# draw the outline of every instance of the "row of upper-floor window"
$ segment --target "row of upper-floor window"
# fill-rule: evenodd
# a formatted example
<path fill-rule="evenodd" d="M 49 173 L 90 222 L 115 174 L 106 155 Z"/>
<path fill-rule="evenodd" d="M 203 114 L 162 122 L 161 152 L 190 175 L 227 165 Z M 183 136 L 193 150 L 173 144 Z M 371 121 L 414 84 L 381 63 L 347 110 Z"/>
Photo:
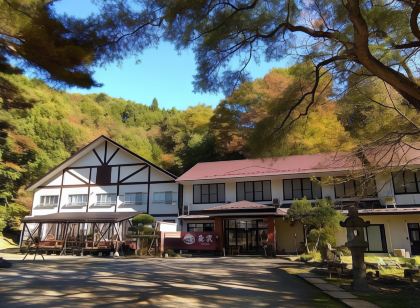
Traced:
<path fill-rule="evenodd" d="M 132 192 L 130 193 L 126 193 L 122 196 L 120 196 L 120 200 L 125 204 L 130 205 L 147 205 L 147 193 L 143 192 Z M 154 192 L 152 202 L 156 204 L 177 204 L 177 193 L 172 191 L 165 191 L 163 192 Z M 96 194 L 96 205 L 115 205 L 117 202 L 117 194 L 113 193 L 106 193 L 104 194 Z M 66 205 L 71 206 L 82 206 L 87 205 L 88 201 L 88 194 L 71 194 L 73 195 L 68 195 L 68 199 Z M 40 195 L 40 202 L 39 206 L 43 207 L 53 206 L 57 206 L 59 202 L 59 195 Z"/>
<path fill-rule="evenodd" d="M 294 179 L 283 179 L 283 200 L 289 200 L 300 199 L 305 197 L 309 199 L 318 199 L 322 198 L 322 191 L 320 179 L 302 178 Z M 334 185 L 335 199 L 345 198 L 359 197 L 372 198 L 377 197 L 377 187 L 374 178 L 364 180 L 352 179 L 351 180 L 337 179 Z M 263 181 L 256 181 L 236 182 L 236 201 L 244 200 L 257 202 L 262 201 L 272 201 L 271 180 L 265 180 Z M 193 204 L 222 203 L 226 202 L 225 183 L 216 183 L 212 184 L 193 184 Z M 395 194 L 403 194 L 420 193 L 420 171 L 415 172 L 407 170 L 399 172 L 392 173 Z"/>

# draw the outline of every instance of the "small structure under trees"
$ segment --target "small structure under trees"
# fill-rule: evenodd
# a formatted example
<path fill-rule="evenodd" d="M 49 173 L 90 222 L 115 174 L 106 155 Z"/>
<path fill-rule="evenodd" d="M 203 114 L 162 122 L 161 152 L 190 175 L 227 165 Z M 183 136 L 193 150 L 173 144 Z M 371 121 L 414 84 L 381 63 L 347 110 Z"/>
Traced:
<path fill-rule="evenodd" d="M 130 219 L 136 215 L 136 212 L 119 213 L 117 212 L 92 212 L 84 213 L 72 212 L 70 213 L 57 213 L 46 215 L 27 217 L 23 219 L 24 226 L 21 236 L 20 247 L 21 251 L 38 253 L 47 252 L 64 255 L 68 253 L 74 254 L 95 253 L 106 253 L 117 252 L 125 241 L 128 228 L 131 224 Z"/>

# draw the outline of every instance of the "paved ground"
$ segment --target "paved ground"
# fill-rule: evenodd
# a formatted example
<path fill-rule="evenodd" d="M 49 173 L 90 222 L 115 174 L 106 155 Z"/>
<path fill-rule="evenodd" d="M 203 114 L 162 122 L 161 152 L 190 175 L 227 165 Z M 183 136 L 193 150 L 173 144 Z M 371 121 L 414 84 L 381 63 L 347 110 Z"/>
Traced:
<path fill-rule="evenodd" d="M 291 266 L 288 262 L 277 259 L 249 258 L 199 258 L 177 259 L 119 259 L 67 257 L 56 258 L 48 257 L 47 261 L 15 261 L 12 269 L 0 269 L 0 307 L 19 306 L 66 307 L 75 306 L 137 306 L 160 307 L 333 307 L 340 307 L 339 303 L 335 302 L 315 288 L 304 281 L 281 270 L 281 266 Z"/>

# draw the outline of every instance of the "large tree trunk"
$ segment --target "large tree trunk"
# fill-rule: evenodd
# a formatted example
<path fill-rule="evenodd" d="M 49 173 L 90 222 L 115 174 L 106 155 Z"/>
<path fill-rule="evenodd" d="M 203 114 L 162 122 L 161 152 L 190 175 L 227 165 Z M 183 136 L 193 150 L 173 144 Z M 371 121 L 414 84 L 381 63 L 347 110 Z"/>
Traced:
<path fill-rule="evenodd" d="M 354 50 L 352 51 L 356 57 L 358 62 L 373 74 L 386 82 L 393 87 L 413 106 L 418 110 L 420 110 L 420 86 L 414 81 L 412 81 L 407 77 L 382 63 L 372 55 L 369 49 L 369 30 L 366 22 L 364 19 L 360 10 L 360 5 L 359 0 L 348 0 L 345 6 L 349 14 L 349 18 L 353 25 L 354 33 Z"/>

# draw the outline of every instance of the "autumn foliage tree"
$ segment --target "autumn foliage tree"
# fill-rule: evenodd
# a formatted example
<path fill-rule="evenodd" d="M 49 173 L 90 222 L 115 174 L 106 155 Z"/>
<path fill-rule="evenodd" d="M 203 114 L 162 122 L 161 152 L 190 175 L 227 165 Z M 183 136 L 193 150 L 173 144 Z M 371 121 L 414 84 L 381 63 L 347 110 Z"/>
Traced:
<path fill-rule="evenodd" d="M 215 144 L 219 152 L 225 155 L 236 153 L 242 156 L 276 156 L 349 150 L 353 145 L 351 138 L 338 118 L 337 105 L 333 101 L 329 100 L 327 91 L 317 103 L 312 113 L 302 116 L 307 105 L 301 105 L 294 113 L 301 115 L 293 121 L 287 121 L 287 129 L 278 129 L 286 114 L 290 112 L 290 107 L 305 88 L 310 86 L 310 80 L 301 83 L 300 75 L 304 66 L 299 65 L 286 69 L 274 69 L 261 79 L 244 83 L 228 97 L 217 106 L 211 124 L 212 133 L 215 137 Z"/>

